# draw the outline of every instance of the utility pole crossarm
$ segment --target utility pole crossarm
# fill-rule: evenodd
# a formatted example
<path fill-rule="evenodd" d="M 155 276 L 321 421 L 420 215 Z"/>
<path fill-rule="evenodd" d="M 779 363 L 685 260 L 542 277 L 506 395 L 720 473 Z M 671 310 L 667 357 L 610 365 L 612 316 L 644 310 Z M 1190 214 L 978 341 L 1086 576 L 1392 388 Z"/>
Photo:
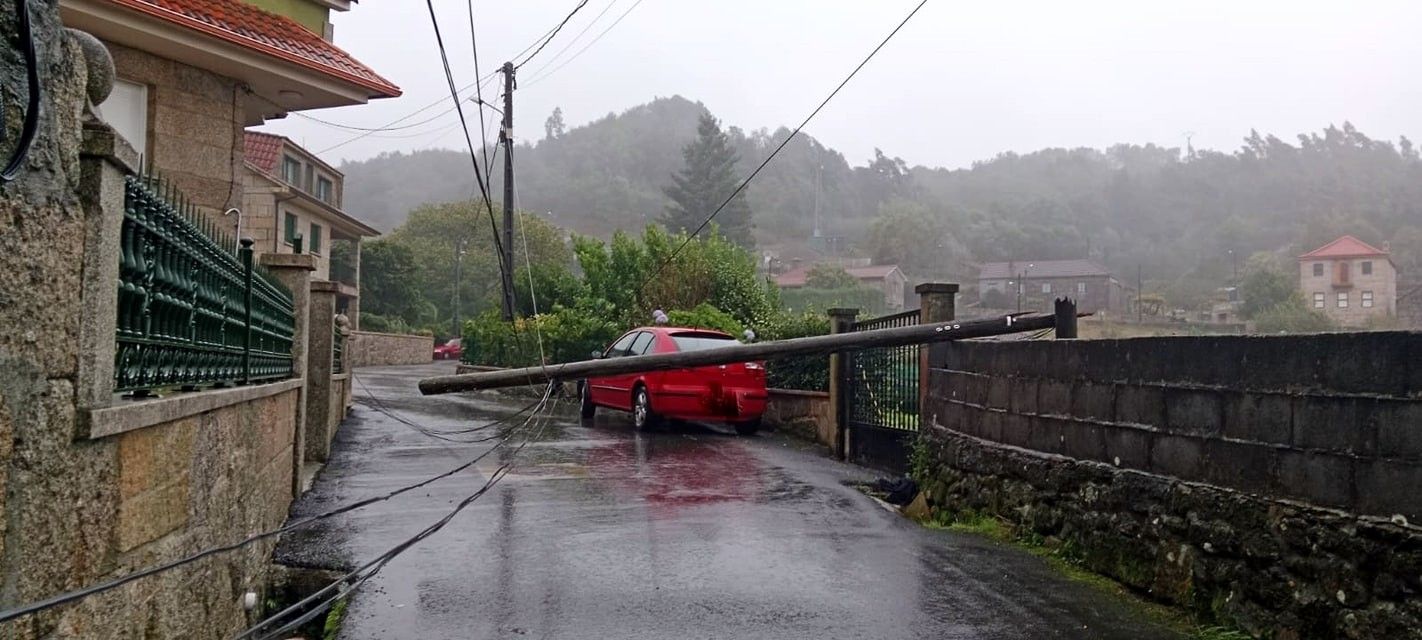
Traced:
<path fill-rule="evenodd" d="M 686 352 L 592 360 L 554 365 L 435 377 L 422 380 L 418 388 L 425 395 L 538 384 L 556 381 L 762 360 L 801 355 L 820 355 L 835 352 L 910 345 L 1009 334 L 1056 327 L 1056 317 L 1051 314 L 1031 314 L 973 321 L 934 323 L 903 327 L 799 338 Z"/>

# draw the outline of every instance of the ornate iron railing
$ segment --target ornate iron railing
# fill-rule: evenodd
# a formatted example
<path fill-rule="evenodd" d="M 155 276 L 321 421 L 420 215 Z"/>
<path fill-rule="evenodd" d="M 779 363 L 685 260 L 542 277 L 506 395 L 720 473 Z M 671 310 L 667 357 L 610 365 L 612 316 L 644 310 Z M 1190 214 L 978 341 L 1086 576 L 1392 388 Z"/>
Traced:
<path fill-rule="evenodd" d="M 262 267 L 253 264 L 250 240 L 239 244 L 216 227 L 167 182 L 152 175 L 129 176 L 125 185 L 125 212 L 121 235 L 115 378 L 115 391 L 130 391 L 141 397 L 160 387 L 193 390 L 205 385 L 241 384 L 291 377 L 293 365 L 291 351 L 294 334 L 294 310 L 291 292 Z"/>

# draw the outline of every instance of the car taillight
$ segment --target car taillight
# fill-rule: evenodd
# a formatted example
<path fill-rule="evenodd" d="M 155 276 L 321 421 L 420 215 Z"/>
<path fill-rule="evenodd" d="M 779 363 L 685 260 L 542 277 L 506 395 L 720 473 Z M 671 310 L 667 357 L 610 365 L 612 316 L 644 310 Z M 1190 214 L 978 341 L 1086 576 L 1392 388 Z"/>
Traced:
<path fill-rule="evenodd" d="M 747 370 L 762 370 L 765 368 L 763 363 L 759 362 L 747 362 L 743 364 Z"/>

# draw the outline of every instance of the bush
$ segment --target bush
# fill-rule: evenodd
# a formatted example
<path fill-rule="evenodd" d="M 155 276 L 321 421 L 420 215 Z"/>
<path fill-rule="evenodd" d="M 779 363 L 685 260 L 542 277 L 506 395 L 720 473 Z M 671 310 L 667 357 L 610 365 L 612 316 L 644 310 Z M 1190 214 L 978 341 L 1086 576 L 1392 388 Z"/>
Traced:
<path fill-rule="evenodd" d="M 820 391 L 828 391 L 828 356 L 798 356 L 767 361 L 767 386 L 774 388 Z M 778 340 L 829 334 L 829 318 L 823 314 L 806 312 L 797 314 L 783 313 L 777 315 L 764 326 L 758 328 L 758 339 Z"/>
<path fill-rule="evenodd" d="M 372 313 L 360 312 L 359 326 L 364 331 L 387 333 L 408 334 L 415 332 L 403 318 L 396 316 L 384 316 Z"/>
<path fill-rule="evenodd" d="M 497 312 L 486 312 L 465 323 L 462 361 L 473 364 L 510 367 L 539 365 L 540 337 L 545 362 L 551 364 L 588 359 L 592 351 L 602 349 L 624 330 L 620 325 L 608 319 L 614 313 L 606 301 L 584 300 L 574 307 L 557 306 L 551 311 L 534 317 L 517 319 L 513 324 L 504 322 Z"/>
<path fill-rule="evenodd" d="M 1255 318 L 1255 330 L 1260 333 L 1309 333 L 1333 330 L 1337 327 L 1327 316 L 1308 307 L 1302 297 L 1296 294 L 1282 302 L 1278 303 L 1258 314 Z"/>
<path fill-rule="evenodd" d="M 744 332 L 744 326 L 733 317 L 708 303 L 702 303 L 690 311 L 680 310 L 668 311 L 669 325 L 683 327 L 713 329 L 727 333 L 740 339 Z"/>

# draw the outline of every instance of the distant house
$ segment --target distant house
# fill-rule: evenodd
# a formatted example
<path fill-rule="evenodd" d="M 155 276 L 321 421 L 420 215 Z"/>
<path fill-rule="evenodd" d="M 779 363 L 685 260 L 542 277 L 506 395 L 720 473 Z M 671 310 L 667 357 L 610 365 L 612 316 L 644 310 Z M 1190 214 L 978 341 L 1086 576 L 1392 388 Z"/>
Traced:
<path fill-rule="evenodd" d="M 1035 310 L 1041 310 L 1055 298 L 1068 297 L 1076 301 L 1081 312 L 1111 311 L 1121 313 L 1126 309 L 1127 290 L 1104 265 L 1088 259 L 1071 260 L 1052 260 L 993 262 L 980 264 L 978 282 L 980 299 L 988 297 L 990 292 L 995 292 L 1015 306 L 1020 295 L 1024 310 L 1029 309 L 1029 301 Z"/>
<path fill-rule="evenodd" d="M 905 291 L 907 287 L 907 277 L 897 265 L 869 265 L 867 266 L 846 266 L 845 271 L 858 280 L 862 286 L 877 288 L 884 292 L 885 307 L 896 310 L 903 309 L 905 302 Z M 814 266 L 801 266 L 776 276 L 774 280 L 777 286 L 783 289 L 805 288 L 809 272 Z"/>
<path fill-rule="evenodd" d="M 313 279 L 333 281 L 339 285 L 337 308 L 357 324 L 359 307 L 360 243 L 362 238 L 379 235 L 377 230 L 344 212 L 342 208 L 344 175 L 286 137 L 247 130 L 245 134 L 244 197 L 242 209 L 242 235 L 253 238 L 256 253 L 294 253 L 299 241 L 301 252 L 317 257 Z M 333 248 L 338 241 L 348 244 L 344 262 L 333 264 Z"/>
<path fill-rule="evenodd" d="M 1311 308 L 1324 313 L 1343 326 L 1361 326 L 1372 318 L 1392 316 L 1396 314 L 1397 296 L 1397 272 L 1386 249 L 1378 249 L 1350 235 L 1345 235 L 1299 257 L 1300 288 Z"/>

